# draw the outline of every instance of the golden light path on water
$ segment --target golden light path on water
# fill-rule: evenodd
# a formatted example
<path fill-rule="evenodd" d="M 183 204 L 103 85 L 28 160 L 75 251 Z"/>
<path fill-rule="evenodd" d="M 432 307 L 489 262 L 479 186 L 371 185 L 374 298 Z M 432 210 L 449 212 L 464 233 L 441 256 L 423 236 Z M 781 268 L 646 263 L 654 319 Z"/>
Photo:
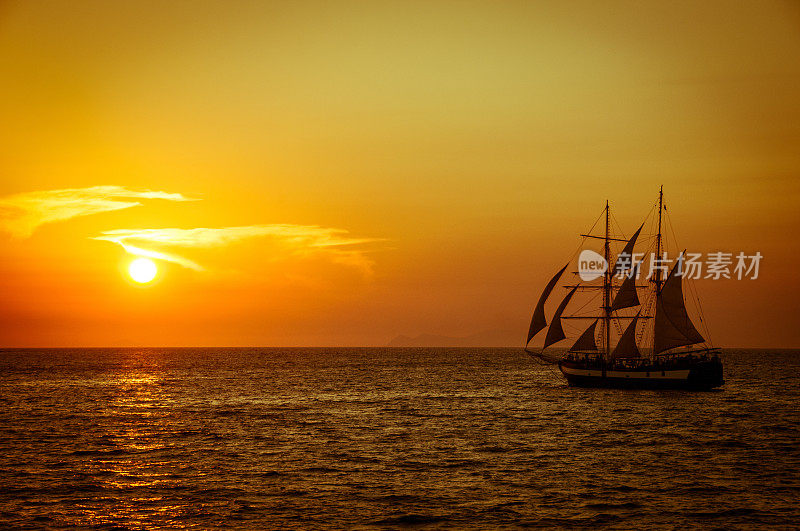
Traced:
<path fill-rule="evenodd" d="M 174 470 L 175 462 L 167 456 L 174 445 L 168 442 L 172 428 L 169 418 L 175 400 L 164 391 L 164 377 L 158 356 L 149 351 L 130 352 L 121 373 L 110 373 L 104 382 L 111 396 L 107 406 L 98 416 L 108 445 L 115 449 L 110 455 L 95 460 L 96 474 L 108 478 L 103 485 L 110 493 L 132 491 L 143 493 L 152 491 L 152 495 L 129 497 L 115 495 L 116 501 L 105 510 L 98 510 L 97 506 L 85 508 L 89 525 L 103 524 L 110 525 L 123 519 L 134 525 L 146 526 L 148 518 L 143 507 L 153 506 L 171 527 L 187 527 L 177 520 L 183 515 L 181 504 L 169 502 L 162 492 L 181 487 Z"/>

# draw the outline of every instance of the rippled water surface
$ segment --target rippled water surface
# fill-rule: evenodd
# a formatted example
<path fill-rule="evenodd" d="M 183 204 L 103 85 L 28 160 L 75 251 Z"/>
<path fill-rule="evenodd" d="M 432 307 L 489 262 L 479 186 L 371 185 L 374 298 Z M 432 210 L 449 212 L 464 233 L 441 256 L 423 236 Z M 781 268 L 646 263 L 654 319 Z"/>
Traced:
<path fill-rule="evenodd" d="M 0 352 L 0 526 L 60 527 L 95 526 L 130 528 L 181 527 L 400 528 L 404 527 L 481 528 L 537 526 L 690 527 L 794 526 L 800 521 L 800 351 L 725 351 L 726 385 L 722 391 L 701 393 L 681 392 L 591 390 L 571 389 L 551 367 L 538 366 L 517 349 L 369 349 L 127 349 L 17 350 Z"/>

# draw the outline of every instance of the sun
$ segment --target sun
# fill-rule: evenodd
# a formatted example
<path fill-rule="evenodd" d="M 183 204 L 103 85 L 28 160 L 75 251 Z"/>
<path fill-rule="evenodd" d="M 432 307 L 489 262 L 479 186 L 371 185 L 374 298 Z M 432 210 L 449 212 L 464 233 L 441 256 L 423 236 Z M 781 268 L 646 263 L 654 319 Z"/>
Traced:
<path fill-rule="evenodd" d="M 137 258 L 130 263 L 128 270 L 130 275 L 133 280 L 139 283 L 148 283 L 154 279 L 158 270 L 156 264 L 151 260 L 147 258 Z"/>

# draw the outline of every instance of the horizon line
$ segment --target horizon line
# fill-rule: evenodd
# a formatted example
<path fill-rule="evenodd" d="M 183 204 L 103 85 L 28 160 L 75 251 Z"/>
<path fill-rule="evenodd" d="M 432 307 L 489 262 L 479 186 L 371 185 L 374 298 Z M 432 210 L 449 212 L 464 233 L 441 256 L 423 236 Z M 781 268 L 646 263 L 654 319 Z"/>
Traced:
<path fill-rule="evenodd" d="M 251 349 L 255 348 L 272 349 L 316 349 L 355 348 L 374 348 L 397 349 L 420 348 L 493 348 L 516 349 L 524 350 L 525 346 L 493 345 L 431 345 L 401 346 L 379 345 L 326 345 L 322 346 L 304 345 L 159 345 L 112 345 L 98 346 L 0 346 L 0 351 L 33 349 L 38 350 L 81 349 L 167 349 L 171 348 L 180 349 L 221 348 L 238 349 Z M 764 346 L 717 346 L 716 348 L 729 350 L 734 349 L 765 350 L 800 350 L 800 347 Z"/>

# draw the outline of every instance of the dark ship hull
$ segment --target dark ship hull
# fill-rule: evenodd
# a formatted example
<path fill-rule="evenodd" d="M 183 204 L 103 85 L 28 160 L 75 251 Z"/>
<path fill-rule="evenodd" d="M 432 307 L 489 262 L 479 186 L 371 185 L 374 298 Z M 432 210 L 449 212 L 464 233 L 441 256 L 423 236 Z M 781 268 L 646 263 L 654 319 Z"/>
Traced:
<path fill-rule="evenodd" d="M 559 367 L 570 386 L 599 388 L 640 389 L 661 389 L 708 390 L 722 386 L 724 382 L 722 365 L 718 357 L 709 359 L 691 360 L 680 360 L 676 362 L 654 365 L 644 365 L 629 367 L 567 359 L 562 359 L 559 363 Z"/>

